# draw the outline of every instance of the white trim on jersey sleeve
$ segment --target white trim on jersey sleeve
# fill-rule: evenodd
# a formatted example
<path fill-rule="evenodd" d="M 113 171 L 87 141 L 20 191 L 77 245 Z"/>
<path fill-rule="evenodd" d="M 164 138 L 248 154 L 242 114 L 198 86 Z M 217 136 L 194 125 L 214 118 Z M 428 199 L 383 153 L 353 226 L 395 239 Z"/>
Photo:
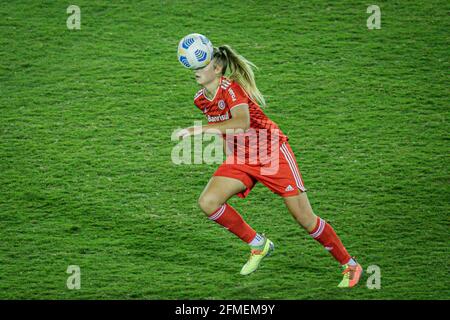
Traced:
<path fill-rule="evenodd" d="M 200 97 L 203 93 L 203 89 L 201 89 L 195 94 L 194 99 L 194 101 Z"/>

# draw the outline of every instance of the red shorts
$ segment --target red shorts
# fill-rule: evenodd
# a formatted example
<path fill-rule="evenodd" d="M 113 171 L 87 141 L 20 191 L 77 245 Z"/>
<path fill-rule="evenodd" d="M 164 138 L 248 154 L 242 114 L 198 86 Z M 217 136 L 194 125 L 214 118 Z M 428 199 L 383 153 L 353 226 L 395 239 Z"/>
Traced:
<path fill-rule="evenodd" d="M 238 197 L 245 198 L 258 181 L 265 185 L 273 192 L 283 197 L 293 196 L 298 194 L 306 191 L 301 174 L 298 167 L 293 151 L 286 141 L 279 146 L 278 152 L 272 153 L 276 155 L 271 162 L 264 165 L 260 164 L 238 163 L 233 155 L 229 156 L 225 162 L 219 166 L 213 176 L 222 176 L 237 179 L 243 182 L 247 189 L 237 194 Z"/>

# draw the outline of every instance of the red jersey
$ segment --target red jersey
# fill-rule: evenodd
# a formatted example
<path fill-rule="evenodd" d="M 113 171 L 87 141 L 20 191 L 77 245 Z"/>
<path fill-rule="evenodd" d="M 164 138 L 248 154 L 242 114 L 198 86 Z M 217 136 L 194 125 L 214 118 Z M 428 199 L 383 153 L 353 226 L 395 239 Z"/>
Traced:
<path fill-rule="evenodd" d="M 268 118 L 257 103 L 252 99 L 238 83 L 234 81 L 222 76 L 219 85 L 213 98 L 209 99 L 206 97 L 204 88 L 198 91 L 194 98 L 194 103 L 205 115 L 209 124 L 225 121 L 233 118 L 230 111 L 235 107 L 242 104 L 247 104 L 249 108 L 250 120 L 250 128 L 244 133 L 236 134 L 227 137 L 228 148 L 234 150 L 233 154 L 237 155 L 237 152 L 244 152 L 247 159 L 251 153 L 262 155 L 265 153 L 270 156 L 271 147 L 274 143 L 279 144 L 288 141 L 288 137 L 282 133 L 277 124 Z M 227 135 L 223 134 L 224 140 Z"/>

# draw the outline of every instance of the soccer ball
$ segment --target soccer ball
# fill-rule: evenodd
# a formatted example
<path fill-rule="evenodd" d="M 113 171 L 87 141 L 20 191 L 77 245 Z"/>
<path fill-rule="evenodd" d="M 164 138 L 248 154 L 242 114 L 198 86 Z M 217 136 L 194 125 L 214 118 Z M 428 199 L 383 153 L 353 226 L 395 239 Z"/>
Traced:
<path fill-rule="evenodd" d="M 200 34 L 193 33 L 186 36 L 179 42 L 178 49 L 178 61 L 185 67 L 191 69 L 195 69 L 203 67 L 209 64 L 212 58 L 213 52 L 213 46 L 210 40 L 206 37 Z"/>

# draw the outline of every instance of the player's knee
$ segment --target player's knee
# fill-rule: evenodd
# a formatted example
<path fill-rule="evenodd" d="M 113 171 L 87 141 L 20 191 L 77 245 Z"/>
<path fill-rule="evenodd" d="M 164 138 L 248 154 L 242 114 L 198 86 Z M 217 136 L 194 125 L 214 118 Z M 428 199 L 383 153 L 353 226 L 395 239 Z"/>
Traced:
<path fill-rule="evenodd" d="M 210 215 L 222 205 L 219 198 L 213 194 L 204 194 L 199 197 L 198 202 L 199 207 L 202 209 L 205 214 Z"/>

